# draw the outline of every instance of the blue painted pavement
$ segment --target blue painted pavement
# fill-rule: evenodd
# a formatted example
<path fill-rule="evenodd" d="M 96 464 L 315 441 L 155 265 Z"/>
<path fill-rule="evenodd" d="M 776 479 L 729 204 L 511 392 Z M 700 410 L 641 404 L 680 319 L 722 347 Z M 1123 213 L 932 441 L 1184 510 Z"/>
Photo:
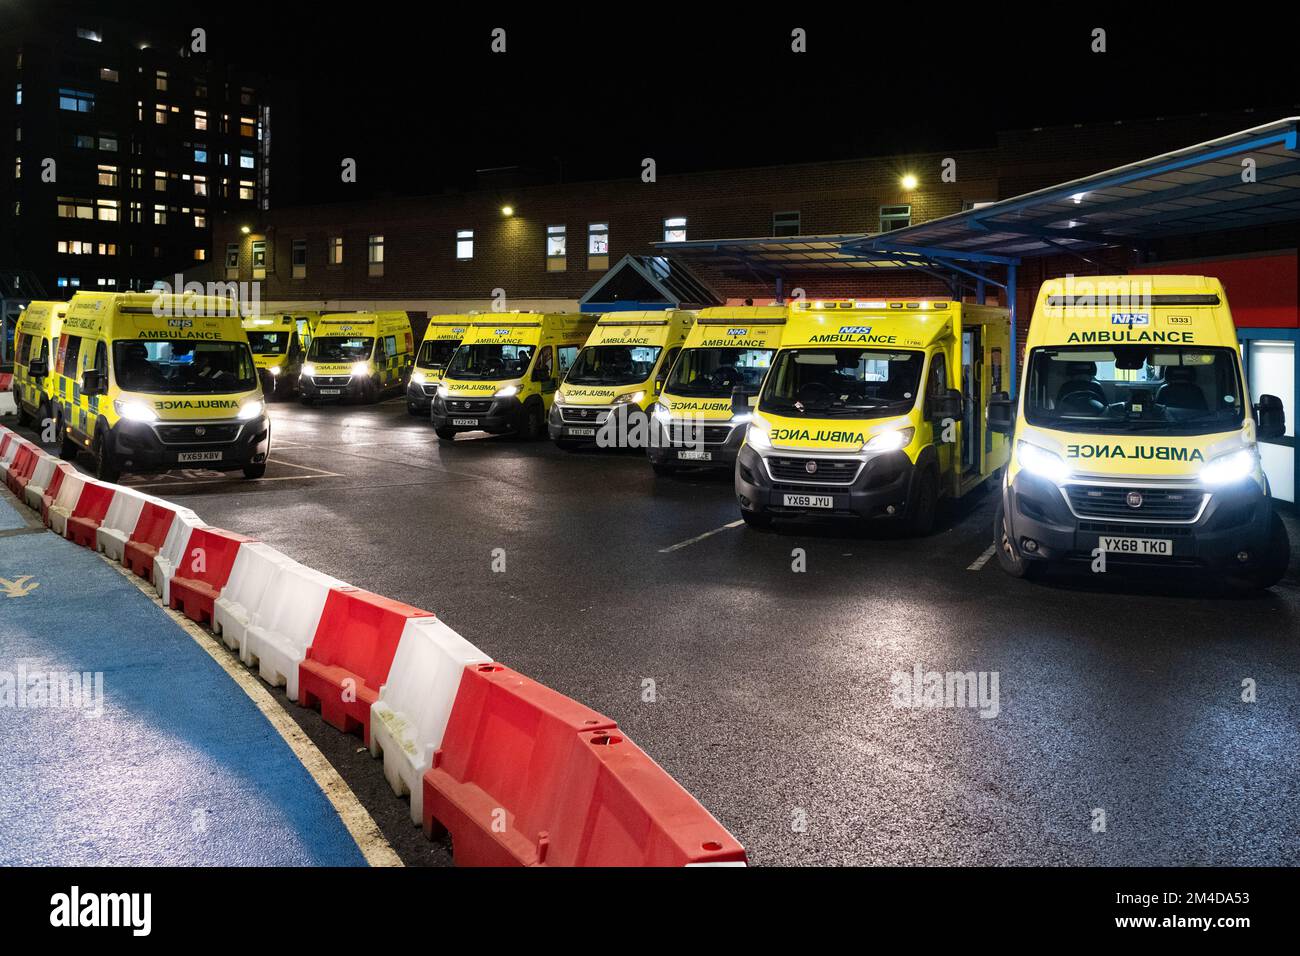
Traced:
<path fill-rule="evenodd" d="M 0 498 L 0 531 L 5 531 L 18 529 L 24 527 L 24 521 L 22 517 L 13 505 L 3 498 Z"/>
<path fill-rule="evenodd" d="M 328 800 L 282 738 L 230 676 L 170 618 L 101 558 L 49 532 L 0 538 L 0 864 L 119 865 L 365 865 L 364 857 Z M 102 714 L 95 716 L 94 678 L 79 706 L 35 707 L 47 674 L 102 672 Z"/>

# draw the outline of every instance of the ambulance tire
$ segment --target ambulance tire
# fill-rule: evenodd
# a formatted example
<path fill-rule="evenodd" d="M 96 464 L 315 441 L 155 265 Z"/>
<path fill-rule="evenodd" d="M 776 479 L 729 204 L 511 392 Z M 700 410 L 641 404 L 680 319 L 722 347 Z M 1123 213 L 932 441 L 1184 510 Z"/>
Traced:
<path fill-rule="evenodd" d="M 59 452 L 59 456 L 62 460 L 69 461 L 75 461 L 79 452 L 79 448 L 75 440 L 71 438 L 65 427 L 61 415 L 58 419 Z"/>
<path fill-rule="evenodd" d="M 917 476 L 915 489 L 906 519 L 909 532 L 915 536 L 926 536 L 932 532 L 935 524 L 939 493 L 937 477 L 933 469 L 927 467 Z"/>
<path fill-rule="evenodd" d="M 265 475 L 267 467 L 266 462 L 255 464 L 245 465 L 242 470 L 245 479 L 252 480 L 260 479 Z"/>
<path fill-rule="evenodd" d="M 440 440 L 450 442 L 454 441 L 456 433 L 455 429 L 448 427 L 435 428 L 435 433 Z"/>
<path fill-rule="evenodd" d="M 14 398 L 17 409 L 17 422 L 20 427 L 25 427 L 33 423 L 33 418 L 27 411 L 19 395 L 14 392 Z"/>
<path fill-rule="evenodd" d="M 1278 583 L 1286 574 L 1290 560 L 1290 541 L 1284 524 L 1278 514 L 1274 513 L 1271 518 L 1269 539 L 1267 543 L 1263 562 L 1255 572 L 1248 577 L 1233 579 L 1239 590 L 1267 589 Z"/>
<path fill-rule="evenodd" d="M 92 448 L 95 464 L 95 476 L 98 480 L 109 483 L 115 483 L 121 478 L 121 468 L 112 453 L 107 447 L 107 441 L 102 431 L 95 437 Z"/>
<path fill-rule="evenodd" d="M 993 542 L 999 566 L 1004 572 L 1013 577 L 1033 580 L 1040 575 L 1042 568 L 1039 562 L 1028 562 L 1023 559 L 1008 535 L 1005 523 L 1004 503 L 999 501 L 995 514 L 993 525 Z"/>
<path fill-rule="evenodd" d="M 652 463 L 653 472 L 656 476 L 665 477 L 670 477 L 676 475 L 678 470 L 676 466 L 672 465 L 656 463 Z"/>
<path fill-rule="evenodd" d="M 522 418 L 519 431 L 519 437 L 526 441 L 535 441 L 543 437 L 546 432 L 546 424 L 540 403 L 534 403 L 525 409 Z"/>
<path fill-rule="evenodd" d="M 747 527 L 757 530 L 770 530 L 773 523 L 773 517 L 768 514 L 753 512 L 742 509 L 741 512 L 742 518 Z"/>

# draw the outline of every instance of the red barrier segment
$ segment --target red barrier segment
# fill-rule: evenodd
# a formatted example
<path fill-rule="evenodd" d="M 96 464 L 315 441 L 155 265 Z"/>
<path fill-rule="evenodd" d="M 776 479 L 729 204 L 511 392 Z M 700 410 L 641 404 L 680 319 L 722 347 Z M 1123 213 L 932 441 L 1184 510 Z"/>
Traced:
<path fill-rule="evenodd" d="M 24 444 L 19 450 L 9 468 L 6 483 L 9 488 L 21 499 L 27 483 L 34 470 L 40 454 L 39 450 L 33 445 Z"/>
<path fill-rule="evenodd" d="M 169 595 L 170 607 L 181 610 L 189 619 L 199 623 L 211 623 L 214 603 L 227 582 L 240 545 L 256 539 L 211 527 L 196 527 L 191 532 L 184 557 L 170 580 Z"/>
<path fill-rule="evenodd" d="M 0 436 L 0 456 L 3 456 L 11 442 L 16 439 L 16 435 L 13 433 L 6 430 Z"/>
<path fill-rule="evenodd" d="M 50 523 L 49 510 L 58 493 L 65 475 L 71 470 L 71 465 L 61 464 L 56 470 L 42 496 L 40 512 L 43 523 L 48 527 Z"/>
<path fill-rule="evenodd" d="M 87 482 L 67 523 L 67 538 L 80 546 L 96 549 L 96 531 L 104 519 L 113 498 L 117 486 L 95 482 Z"/>
<path fill-rule="evenodd" d="M 148 580 L 152 579 L 153 560 L 164 543 L 176 512 L 153 501 L 146 501 L 130 538 L 124 546 L 123 561 L 133 573 Z"/>
<path fill-rule="evenodd" d="M 345 732 L 359 732 L 366 744 L 370 744 L 370 710 L 387 678 L 406 620 L 416 617 L 433 617 L 430 613 L 358 588 L 348 587 L 330 590 L 311 646 L 299 667 L 299 703 L 306 707 L 318 706 L 326 722 Z"/>
<path fill-rule="evenodd" d="M 583 734 L 600 730 L 606 738 L 618 729 L 613 720 L 500 664 L 481 664 L 465 669 L 441 745 L 423 779 L 423 822 L 426 835 L 433 835 L 433 820 L 451 833 L 456 865 L 533 865 L 547 863 L 553 843 L 563 843 L 562 856 L 573 856 L 571 844 L 580 838 L 584 822 L 573 815 L 580 809 L 563 805 L 568 789 L 589 782 L 599 767 Z"/>

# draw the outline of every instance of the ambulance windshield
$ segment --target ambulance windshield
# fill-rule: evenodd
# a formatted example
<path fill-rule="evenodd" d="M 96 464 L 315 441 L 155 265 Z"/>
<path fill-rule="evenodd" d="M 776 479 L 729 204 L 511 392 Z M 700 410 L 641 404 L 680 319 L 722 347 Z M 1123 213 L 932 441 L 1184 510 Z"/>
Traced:
<path fill-rule="evenodd" d="M 1066 430 L 1120 432 L 1159 430 L 1184 434 L 1198 434 L 1235 429 L 1243 422 L 1244 405 L 1236 355 L 1233 349 L 1158 345 L 1118 345 L 1109 347 L 1087 346 L 1037 348 L 1031 353 L 1025 384 L 1025 416 L 1032 425 Z"/>
<path fill-rule="evenodd" d="M 760 408 L 778 415 L 793 416 L 869 418 L 898 414 L 915 403 L 924 357 L 922 352 L 829 348 L 791 348 L 779 353 L 765 386 Z"/>
<path fill-rule="evenodd" d="M 161 394 L 181 393 L 192 394 L 232 393 L 253 390 L 257 383 L 253 362 L 247 345 L 242 342 L 196 342 L 192 340 L 130 340 L 114 342 L 114 373 L 118 386 L 125 391 Z"/>

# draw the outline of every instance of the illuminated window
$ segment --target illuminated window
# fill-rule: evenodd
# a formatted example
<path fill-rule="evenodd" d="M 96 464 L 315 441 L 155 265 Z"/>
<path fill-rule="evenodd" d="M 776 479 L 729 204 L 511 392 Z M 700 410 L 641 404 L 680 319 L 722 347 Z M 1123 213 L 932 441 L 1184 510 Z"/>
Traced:
<path fill-rule="evenodd" d="M 306 278 L 307 243 L 305 239 L 293 239 L 291 245 L 291 278 Z"/>
<path fill-rule="evenodd" d="M 70 218 L 90 220 L 94 218 L 94 205 L 92 201 L 87 199 L 79 199 L 64 197 L 58 197 L 58 215 L 62 218 Z"/>
<path fill-rule="evenodd" d="M 783 211 L 773 213 L 772 226 L 772 236 L 776 237 L 800 235 L 801 225 L 801 212 L 796 211 Z"/>
<path fill-rule="evenodd" d="M 156 170 L 154 174 L 154 187 L 155 191 L 166 191 L 167 185 L 168 175 L 166 171 L 162 171 Z"/>
<path fill-rule="evenodd" d="M 384 251 L 384 237 L 380 235 L 371 235 L 368 239 L 368 275 L 373 276 L 383 276 L 385 256 Z"/>
<path fill-rule="evenodd" d="M 195 248 L 193 257 L 195 261 L 206 261 L 206 249 L 202 248 Z"/>
<path fill-rule="evenodd" d="M 167 118 L 168 112 L 165 104 L 155 104 L 155 123 L 159 125 L 165 125 L 167 122 Z"/>
<path fill-rule="evenodd" d="M 206 130 L 208 127 L 207 111 L 195 109 L 194 112 L 194 128 L 197 130 Z"/>
<path fill-rule="evenodd" d="M 248 150 L 241 150 L 239 162 L 241 168 L 251 169 L 255 167 L 255 158 L 253 153 Z"/>
<path fill-rule="evenodd" d="M 107 221 L 116 222 L 119 218 L 120 202 L 116 200 L 97 199 L 96 205 L 97 218 L 102 221 Z"/>
<path fill-rule="evenodd" d="M 156 225 L 167 225 L 167 206 L 156 203 L 153 208 L 153 223 Z"/>
<path fill-rule="evenodd" d="M 108 134 L 100 133 L 98 140 L 98 148 L 102 151 L 106 151 L 117 152 L 119 147 L 118 140 L 115 134 Z"/>
<path fill-rule="evenodd" d="M 118 167 L 110 165 L 103 165 L 101 164 L 97 166 L 98 186 L 115 187 L 118 185 Z"/>
<path fill-rule="evenodd" d="M 237 269 L 239 264 L 239 243 L 228 243 L 226 246 L 226 258 L 225 263 L 227 269 Z"/>
<path fill-rule="evenodd" d="M 330 265 L 341 265 L 343 262 L 343 237 L 330 237 L 328 244 L 328 261 Z"/>
<path fill-rule="evenodd" d="M 566 266 L 567 244 L 566 227 L 562 225 L 549 225 L 547 229 L 546 245 L 547 271 L 565 271 Z"/>
<path fill-rule="evenodd" d="M 240 128 L 239 132 L 242 137 L 254 137 L 256 133 L 256 123 L 255 119 L 244 117 L 240 117 Z"/>
<path fill-rule="evenodd" d="M 607 223 L 590 223 L 588 229 L 588 270 L 602 270 L 608 268 L 609 227 Z"/>
<path fill-rule="evenodd" d="M 664 242 L 682 242 L 686 241 L 687 235 L 687 219 L 683 216 L 664 219 Z"/>
<path fill-rule="evenodd" d="M 473 230 L 458 230 L 456 234 L 456 258 L 459 260 L 471 260 L 474 255 L 474 235 Z"/>
<path fill-rule="evenodd" d="M 200 176 L 196 175 L 193 179 L 194 196 L 208 196 L 207 176 Z"/>
<path fill-rule="evenodd" d="M 255 183 L 251 181 L 239 181 L 239 199 L 244 200 L 253 200 L 255 197 Z"/>
<path fill-rule="evenodd" d="M 59 108 L 63 110 L 86 113 L 94 111 L 95 97 L 93 93 L 67 88 L 59 88 Z"/>
<path fill-rule="evenodd" d="M 880 207 L 879 230 L 882 233 L 904 228 L 910 225 L 911 211 L 911 205 L 892 205 Z"/>
<path fill-rule="evenodd" d="M 99 76 L 102 81 L 111 82 L 119 82 L 119 72 L 115 69 L 105 67 L 99 69 Z"/>
<path fill-rule="evenodd" d="M 157 71 L 155 79 L 155 87 L 157 91 L 164 92 L 168 91 L 168 73 L 165 71 Z"/>
<path fill-rule="evenodd" d="M 206 148 L 201 148 L 197 147 L 193 149 L 194 161 L 197 163 L 206 163 L 208 159 L 208 156 Z"/>

